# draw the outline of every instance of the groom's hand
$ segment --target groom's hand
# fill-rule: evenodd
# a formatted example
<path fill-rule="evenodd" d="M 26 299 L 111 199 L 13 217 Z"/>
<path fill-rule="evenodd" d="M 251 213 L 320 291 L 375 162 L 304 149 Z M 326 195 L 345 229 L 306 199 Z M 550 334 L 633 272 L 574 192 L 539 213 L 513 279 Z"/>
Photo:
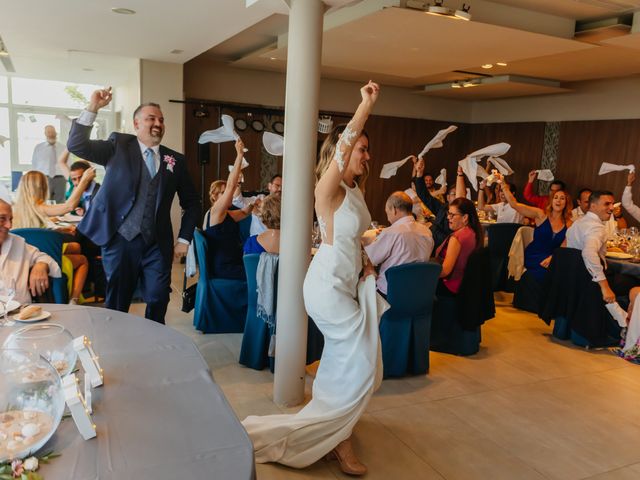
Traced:
<path fill-rule="evenodd" d="M 112 87 L 107 88 L 94 91 L 91 96 L 90 102 L 87 108 L 87 111 L 97 113 L 99 109 L 104 107 L 108 105 L 112 98 Z"/>
<path fill-rule="evenodd" d="M 178 260 L 187 255 L 187 253 L 189 245 L 185 243 L 179 242 L 177 242 L 174 247 L 174 260 Z"/>

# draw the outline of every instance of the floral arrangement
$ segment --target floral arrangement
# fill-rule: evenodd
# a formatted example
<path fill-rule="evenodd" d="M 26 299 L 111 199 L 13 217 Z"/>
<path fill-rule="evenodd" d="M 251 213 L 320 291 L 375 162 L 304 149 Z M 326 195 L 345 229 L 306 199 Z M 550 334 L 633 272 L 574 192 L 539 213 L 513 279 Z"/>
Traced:
<path fill-rule="evenodd" d="M 49 452 L 38 457 L 32 456 L 25 459 L 16 459 L 10 462 L 5 462 L 0 464 L 0 480 L 12 480 L 16 479 L 25 480 L 43 480 L 43 477 L 37 471 L 41 464 L 46 464 L 52 459 L 61 455 Z"/>
<path fill-rule="evenodd" d="M 176 163 L 176 161 L 174 157 L 170 155 L 164 155 L 163 161 L 167 164 L 166 166 L 167 170 L 168 170 L 173 173 L 173 170 Z"/>

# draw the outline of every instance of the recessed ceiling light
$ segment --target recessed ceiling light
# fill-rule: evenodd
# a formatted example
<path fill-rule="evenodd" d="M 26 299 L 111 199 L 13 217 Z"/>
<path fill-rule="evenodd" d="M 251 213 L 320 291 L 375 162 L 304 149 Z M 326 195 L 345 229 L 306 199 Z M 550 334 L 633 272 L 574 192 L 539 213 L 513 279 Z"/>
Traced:
<path fill-rule="evenodd" d="M 484 64 L 480 67 L 484 69 L 489 69 L 493 68 L 493 64 Z"/>
<path fill-rule="evenodd" d="M 496 65 L 501 66 L 507 66 L 507 63 L 503 62 L 496 62 Z"/>
<path fill-rule="evenodd" d="M 136 14 L 136 11 L 135 11 L 131 9 L 118 7 L 116 8 L 111 8 L 112 13 L 127 15 L 131 15 Z"/>
<path fill-rule="evenodd" d="M 451 88 L 462 88 L 462 87 L 458 82 L 454 82 L 451 84 Z"/>
<path fill-rule="evenodd" d="M 9 52 L 5 51 L 7 50 L 1 49 L 0 50 L 0 57 L 7 57 L 9 56 Z"/>
<path fill-rule="evenodd" d="M 277 60 L 277 57 L 271 57 L 269 58 L 272 62 L 273 61 Z"/>
<path fill-rule="evenodd" d="M 93 72 L 94 70 L 95 69 L 84 67 L 86 68 L 82 68 L 83 71 L 88 72 Z"/>

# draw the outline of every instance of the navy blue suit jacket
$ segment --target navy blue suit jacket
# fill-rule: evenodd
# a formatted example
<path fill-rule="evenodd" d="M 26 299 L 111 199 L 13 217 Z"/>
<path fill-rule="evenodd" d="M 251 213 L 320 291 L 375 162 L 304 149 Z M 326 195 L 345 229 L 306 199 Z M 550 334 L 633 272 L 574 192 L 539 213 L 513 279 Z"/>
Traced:
<path fill-rule="evenodd" d="M 78 227 L 79 231 L 97 245 L 104 246 L 113 238 L 134 204 L 141 176 L 142 168 L 146 168 L 136 136 L 113 132 L 108 140 L 90 140 L 91 127 L 78 124 L 74 120 L 66 147 L 70 152 L 85 160 L 105 166 L 106 172 L 102 185 L 92 202 L 91 207 Z M 200 217 L 201 207 L 199 197 L 188 174 L 184 156 L 161 145 L 159 174 L 161 178 L 156 206 L 156 235 L 160 249 L 164 255 L 172 255 L 174 239 L 170 216 L 171 205 L 174 197 L 177 192 L 183 213 L 178 237 L 191 241 L 194 229 Z M 170 156 L 176 160 L 171 172 L 164 160 Z"/>

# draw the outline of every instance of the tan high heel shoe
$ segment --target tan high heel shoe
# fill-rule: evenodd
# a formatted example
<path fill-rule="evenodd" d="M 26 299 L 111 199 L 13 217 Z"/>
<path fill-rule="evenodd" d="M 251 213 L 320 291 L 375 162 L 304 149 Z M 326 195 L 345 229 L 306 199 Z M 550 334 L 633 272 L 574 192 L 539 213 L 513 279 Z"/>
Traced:
<path fill-rule="evenodd" d="M 349 475 L 360 476 L 367 474 L 367 467 L 359 461 L 354 452 L 352 446 L 350 439 L 347 439 L 338 444 L 333 450 L 326 455 L 326 460 L 338 460 L 342 472 Z"/>

